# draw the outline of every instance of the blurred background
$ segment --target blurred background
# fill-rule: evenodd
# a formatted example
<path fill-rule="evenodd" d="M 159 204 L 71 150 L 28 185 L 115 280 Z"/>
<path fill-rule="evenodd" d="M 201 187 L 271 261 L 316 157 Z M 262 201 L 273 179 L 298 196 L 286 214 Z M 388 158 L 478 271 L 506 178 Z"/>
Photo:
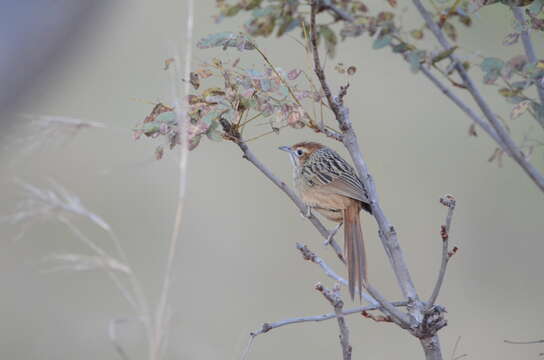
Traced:
<path fill-rule="evenodd" d="M 461 250 L 451 261 L 439 302 L 448 308 L 448 326 L 440 332 L 445 358 L 449 358 L 457 338 L 461 337 L 457 352 L 473 359 L 537 358 L 543 345 L 507 345 L 502 340 L 530 340 L 544 337 L 542 269 L 542 229 L 543 195 L 521 170 L 506 158 L 502 167 L 487 161 L 496 147 L 484 136 L 468 137 L 469 120 L 420 75 L 413 75 L 404 61 L 387 50 L 374 51 L 366 37 L 339 44 L 336 58 L 326 62 L 330 72 L 336 61 L 359 68 L 346 98 L 386 214 L 396 228 L 414 279 L 422 297 L 430 295 L 438 271 L 441 247 L 439 231 L 447 210 L 437 202 L 444 193 L 454 194 L 458 203 L 450 239 Z M 53 62 L 29 77 L 21 91 L 5 102 L 13 105 L 2 113 L 0 216 L 13 215 L 22 196 L 17 180 L 47 188 L 51 178 L 78 196 L 84 205 L 107 221 L 116 232 L 152 304 L 158 300 L 175 212 L 178 181 L 177 152 L 167 152 L 161 161 L 154 160 L 155 141 L 131 139 L 131 129 L 151 111 L 153 101 L 171 102 L 171 75 L 163 69 L 165 59 L 171 57 L 172 42 L 183 48 L 186 13 L 184 0 L 103 2 L 70 15 L 69 35 L 48 59 Z M 206 140 L 190 154 L 187 198 L 172 287 L 172 330 L 169 337 L 168 359 L 239 359 L 250 334 L 264 322 L 332 312 L 330 305 L 312 288 L 316 282 L 333 286 L 316 265 L 304 262 L 295 247 L 296 241 L 306 244 L 343 275 L 343 269 L 310 224 L 299 215 L 294 205 L 244 159 L 231 143 L 213 143 Z M 44 257 L 53 253 L 83 253 L 87 251 L 61 223 L 48 221 L 36 223 L 22 234 L 20 225 L 1 224 L 0 279 L 4 293 L 0 299 L 0 357 L 14 359 L 118 359 L 108 335 L 110 320 L 134 316 L 103 271 L 53 272 Z M 257 337 L 248 359 L 307 358 L 323 359 L 340 358 L 337 324 L 333 321 L 291 325 Z M 380 359 L 421 359 L 423 354 L 416 340 L 393 325 L 373 322 L 356 315 L 349 316 L 355 358 Z M 460 33 L 460 42 L 469 50 L 507 59 L 513 50 L 502 46 L 502 38 L 512 30 L 512 15 L 493 5 L 483 9 L 473 31 Z M 292 179 L 288 158 L 276 147 L 307 139 L 319 139 L 308 130 L 286 130 L 279 136 L 268 136 L 252 143 L 255 153 L 285 181 Z M 370 260 L 369 271 L 375 285 L 393 301 L 401 298 L 377 235 L 377 228 L 370 217 L 362 214 Z M 304 51 L 292 37 L 257 40 L 275 65 L 289 70 L 304 60 Z M 241 30 L 244 16 L 214 24 L 214 0 L 196 1 L 195 40 L 212 32 Z M 35 114 L 103 123 L 68 135 L 34 127 L 30 120 Z M 136 321 L 121 326 L 119 338 L 131 359 L 146 359 L 145 333 Z M 84 233 L 109 250 L 113 246 L 105 234 L 84 219 L 73 220 Z M 543 133 L 526 116 L 511 124 L 514 131 L 541 139 Z M 481 87 L 498 113 L 509 114 L 510 106 L 496 96 L 496 87 Z M 234 50 L 220 55 L 231 58 L 242 56 L 247 63 L 261 64 L 255 55 Z M 193 61 L 208 59 L 221 51 L 195 49 Z M 544 53 L 542 34 L 533 34 L 540 55 Z M 543 169 L 542 151 L 537 149 L 532 161 Z M 408 11 L 404 21 L 421 24 L 415 14 Z M 52 28 L 27 30 L 46 36 Z M 322 140 L 345 155 L 337 144 Z M 477 80 L 481 71 L 472 70 Z"/>

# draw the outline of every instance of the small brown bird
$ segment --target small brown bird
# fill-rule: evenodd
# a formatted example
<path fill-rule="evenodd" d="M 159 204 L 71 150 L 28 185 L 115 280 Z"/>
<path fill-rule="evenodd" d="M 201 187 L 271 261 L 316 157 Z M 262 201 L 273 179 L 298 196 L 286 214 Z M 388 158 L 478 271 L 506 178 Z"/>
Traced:
<path fill-rule="evenodd" d="M 366 258 L 359 213 L 362 208 L 371 214 L 367 191 L 352 166 L 348 163 L 337 153 L 331 149 L 315 142 L 303 142 L 290 146 L 283 146 L 278 149 L 288 152 L 293 166 L 293 174 L 295 186 L 303 202 L 307 205 L 309 210 L 314 209 L 327 218 L 332 221 L 340 223 L 331 233 L 330 238 L 344 223 L 344 251 L 347 256 L 348 275 L 350 296 L 353 300 L 356 287 L 359 293 L 367 281 Z"/>

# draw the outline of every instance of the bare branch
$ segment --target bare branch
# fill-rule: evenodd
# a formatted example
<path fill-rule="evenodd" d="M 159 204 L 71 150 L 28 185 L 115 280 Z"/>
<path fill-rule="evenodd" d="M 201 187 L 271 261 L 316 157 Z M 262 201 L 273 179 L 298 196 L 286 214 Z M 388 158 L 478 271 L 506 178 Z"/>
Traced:
<path fill-rule="evenodd" d="M 297 243 L 296 246 L 301 253 L 304 259 L 312 262 L 320 266 L 328 277 L 345 286 L 349 283 L 343 278 L 336 273 L 323 259 L 318 256 L 313 252 L 305 245 Z M 363 299 L 369 303 L 373 305 L 379 305 L 377 301 L 365 292 L 361 292 L 360 294 Z"/>
<path fill-rule="evenodd" d="M 527 58 L 529 63 L 536 63 L 538 59 L 535 53 L 528 29 L 528 25 L 526 24 L 525 17 L 521 8 L 513 5 L 511 5 L 511 9 L 516 20 L 522 27 L 521 36 L 522 41 Z M 541 105 L 544 106 L 544 88 L 542 84 L 537 80 L 535 83 L 539 97 Z M 544 128 L 544 119 L 541 117 L 537 117 L 539 124 Z"/>
<path fill-rule="evenodd" d="M 528 161 L 522 152 L 501 123 L 481 94 L 468 74 L 456 55 L 452 52 L 449 57 L 455 64 L 455 69 L 461 77 L 466 88 L 470 93 L 477 104 L 501 140 L 499 144 L 522 168 L 539 188 L 544 192 L 544 178 L 540 172 Z M 431 31 L 445 50 L 451 49 L 451 46 L 442 31 L 434 21 L 431 14 L 425 8 L 420 0 L 412 0 L 415 6 L 425 21 L 426 25 Z"/>
<path fill-rule="evenodd" d="M 300 323 L 309 322 L 318 322 L 336 318 L 336 313 L 329 313 L 315 316 L 299 317 L 284 320 L 271 323 L 264 323 L 261 328 L 257 331 L 251 333 L 250 336 L 255 337 L 262 334 L 269 332 L 269 331 L 283 326 Z M 367 306 L 358 307 L 348 310 L 344 310 L 341 314 L 345 316 L 358 313 L 362 313 L 364 311 L 381 310 L 381 305 L 369 305 Z M 408 305 L 406 301 L 399 301 L 397 302 L 392 302 L 391 304 L 396 307 L 400 307 Z"/>
<path fill-rule="evenodd" d="M 430 309 L 434 305 L 439 294 L 442 286 L 446 271 L 448 262 L 451 257 L 449 250 L 449 239 L 450 229 L 454 211 L 456 204 L 455 198 L 451 195 L 444 195 L 440 200 L 441 204 L 448 207 L 448 212 L 446 218 L 445 225 L 443 225 L 441 229 L 442 247 L 442 254 L 441 265 L 438 277 L 435 286 L 431 295 L 426 305 L 426 309 Z"/>
<path fill-rule="evenodd" d="M 351 360 L 352 348 L 349 342 L 349 328 L 348 328 L 343 315 L 343 309 L 344 303 L 339 294 L 340 286 L 335 286 L 334 290 L 330 290 L 324 287 L 320 284 L 317 284 L 315 288 L 323 294 L 323 295 L 330 303 L 333 306 L 340 331 L 340 335 L 339 335 L 341 347 L 342 348 L 343 360 Z"/>
<path fill-rule="evenodd" d="M 434 85 L 440 89 L 442 93 L 456 104 L 462 111 L 485 131 L 488 135 L 492 137 L 494 141 L 502 147 L 500 148 L 504 148 L 502 141 L 498 136 L 493 128 L 483 119 L 477 114 L 467 105 L 449 88 L 439 80 L 434 75 L 430 70 L 424 66 L 420 66 L 420 70 Z"/>

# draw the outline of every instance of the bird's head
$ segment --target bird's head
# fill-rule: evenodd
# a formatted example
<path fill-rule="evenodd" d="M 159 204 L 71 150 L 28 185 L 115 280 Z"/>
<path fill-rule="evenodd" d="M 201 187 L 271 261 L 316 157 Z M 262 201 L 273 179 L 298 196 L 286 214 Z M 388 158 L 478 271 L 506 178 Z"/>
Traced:
<path fill-rule="evenodd" d="M 279 149 L 288 152 L 289 156 L 294 167 L 302 166 L 313 153 L 318 150 L 325 146 L 315 142 L 301 142 L 295 144 L 291 146 L 285 146 L 279 147 Z"/>

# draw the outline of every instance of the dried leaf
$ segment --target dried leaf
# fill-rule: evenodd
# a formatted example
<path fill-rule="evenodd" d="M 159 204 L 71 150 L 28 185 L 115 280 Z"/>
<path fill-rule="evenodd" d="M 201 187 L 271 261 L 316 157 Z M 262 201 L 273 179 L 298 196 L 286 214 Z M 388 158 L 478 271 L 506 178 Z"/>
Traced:
<path fill-rule="evenodd" d="M 387 0 L 390 6 L 394 8 L 395 7 L 397 6 L 397 0 Z"/>
<path fill-rule="evenodd" d="M 475 124 L 474 123 L 470 125 L 468 132 L 469 136 L 478 137 L 478 134 L 477 133 Z"/>
<path fill-rule="evenodd" d="M 196 91 L 200 86 L 200 81 L 198 73 L 192 72 L 190 74 L 190 82 L 191 84 L 194 88 Z"/>
<path fill-rule="evenodd" d="M 164 149 L 162 145 L 161 147 L 160 145 L 156 147 L 155 152 L 155 159 L 158 160 L 162 159 L 164 153 Z"/>
<path fill-rule="evenodd" d="M 164 112 L 172 111 L 173 109 L 161 103 L 157 103 L 154 107 L 149 115 L 145 118 L 143 122 L 146 123 L 155 121 L 155 118 L 160 114 Z"/>
<path fill-rule="evenodd" d="M 380 12 L 377 17 L 377 19 L 378 23 L 387 22 L 389 22 L 393 20 L 395 15 L 394 14 L 394 13 L 387 11 L 383 11 L 385 12 Z"/>
<path fill-rule="evenodd" d="M 518 40 L 520 36 L 520 34 L 516 32 L 512 33 L 510 33 L 505 36 L 502 42 L 503 45 L 505 46 L 509 46 L 515 44 Z"/>
<path fill-rule="evenodd" d="M 454 25 L 449 22 L 445 21 L 443 25 L 443 30 L 446 35 L 453 41 L 455 42 L 457 39 L 457 31 Z"/>
<path fill-rule="evenodd" d="M 338 73 L 343 74 L 347 71 L 346 70 L 343 63 L 337 63 L 334 68 Z"/>
<path fill-rule="evenodd" d="M 513 120 L 517 118 L 527 111 L 531 102 L 530 100 L 524 100 L 513 107 L 512 112 L 511 110 L 510 118 Z"/>
<path fill-rule="evenodd" d="M 169 67 L 171 63 L 172 63 L 176 60 L 173 58 L 169 58 L 164 61 L 164 68 L 162 69 L 167 70 L 168 70 Z"/>
<path fill-rule="evenodd" d="M 423 31 L 418 29 L 415 29 L 411 31 L 410 30 L 410 34 L 414 39 L 418 40 L 422 39 L 424 35 Z"/>
<path fill-rule="evenodd" d="M 205 79 L 210 77 L 214 74 L 213 73 L 211 70 L 204 68 L 199 69 L 195 70 L 195 72 L 200 78 Z"/>
<path fill-rule="evenodd" d="M 290 71 L 289 71 L 287 75 L 288 79 L 290 80 L 294 80 L 298 78 L 298 77 L 302 72 L 302 70 L 298 69 L 294 69 Z"/>
<path fill-rule="evenodd" d="M 253 42 L 249 37 L 241 33 L 236 34 L 231 32 L 223 32 L 209 35 L 201 39 L 197 43 L 197 47 L 202 48 L 222 47 L 224 50 L 229 47 L 234 47 L 241 51 L 244 50 L 252 50 L 256 48 Z"/>

